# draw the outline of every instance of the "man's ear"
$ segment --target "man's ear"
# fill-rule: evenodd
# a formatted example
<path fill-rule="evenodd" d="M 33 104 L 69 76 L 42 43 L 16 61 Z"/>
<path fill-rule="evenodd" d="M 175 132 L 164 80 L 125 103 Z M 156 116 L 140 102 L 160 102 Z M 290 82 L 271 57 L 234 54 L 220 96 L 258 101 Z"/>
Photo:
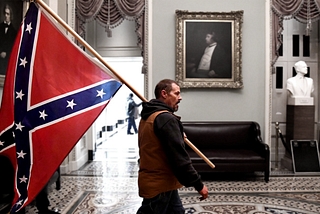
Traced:
<path fill-rule="evenodd" d="M 162 98 L 167 98 L 167 92 L 164 90 L 162 90 L 161 93 Z"/>

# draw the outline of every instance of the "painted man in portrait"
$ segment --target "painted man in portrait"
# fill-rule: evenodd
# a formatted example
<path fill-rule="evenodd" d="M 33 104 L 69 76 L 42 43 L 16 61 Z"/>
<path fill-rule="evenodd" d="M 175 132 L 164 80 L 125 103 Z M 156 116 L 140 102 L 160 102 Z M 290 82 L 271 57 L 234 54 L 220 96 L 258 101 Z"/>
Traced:
<path fill-rule="evenodd" d="M 3 11 L 4 15 L 4 20 L 0 25 L 0 74 L 5 76 L 6 72 L 8 63 L 10 55 L 17 33 L 16 29 L 14 28 L 12 24 L 13 16 L 12 8 L 8 5 L 6 4 Z"/>
<path fill-rule="evenodd" d="M 232 78 L 232 73 L 231 69 L 232 65 L 230 54 L 228 54 L 222 46 L 217 39 L 216 33 L 213 31 L 211 31 L 206 34 L 205 41 L 207 46 L 202 53 L 201 57 L 199 57 L 191 71 L 187 73 L 187 77 L 200 78 Z"/>

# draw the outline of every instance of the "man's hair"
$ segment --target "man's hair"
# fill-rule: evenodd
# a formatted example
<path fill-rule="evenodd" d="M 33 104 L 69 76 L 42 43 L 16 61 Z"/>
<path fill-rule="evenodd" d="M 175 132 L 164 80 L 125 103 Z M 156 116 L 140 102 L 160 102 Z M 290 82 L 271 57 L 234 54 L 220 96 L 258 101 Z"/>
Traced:
<path fill-rule="evenodd" d="M 211 39 L 213 42 L 217 41 L 216 35 L 214 31 L 210 31 L 206 34 L 210 34 L 212 36 Z"/>
<path fill-rule="evenodd" d="M 299 61 L 294 64 L 294 66 L 297 73 L 299 67 L 306 64 L 305 61 Z"/>
<path fill-rule="evenodd" d="M 3 9 L 3 14 L 5 14 L 5 10 L 8 9 L 9 9 L 10 13 L 10 21 L 14 20 L 13 19 L 13 13 L 12 9 L 10 5 L 6 4 L 4 8 Z"/>
<path fill-rule="evenodd" d="M 155 95 L 156 99 L 160 98 L 161 94 L 161 91 L 164 90 L 168 93 L 170 93 L 172 89 L 172 85 L 173 83 L 179 86 L 177 82 L 173 80 L 169 79 L 164 79 L 162 80 L 156 85 L 154 93 L 155 93 Z"/>
<path fill-rule="evenodd" d="M 215 32 L 213 31 L 209 31 L 208 34 L 212 35 L 212 37 L 215 37 Z"/>

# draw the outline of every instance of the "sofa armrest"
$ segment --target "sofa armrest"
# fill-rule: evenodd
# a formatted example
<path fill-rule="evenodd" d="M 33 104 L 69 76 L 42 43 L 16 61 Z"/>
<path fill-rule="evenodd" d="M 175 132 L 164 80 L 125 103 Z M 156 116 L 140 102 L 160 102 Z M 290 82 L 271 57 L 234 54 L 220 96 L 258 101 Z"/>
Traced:
<path fill-rule="evenodd" d="M 266 157 L 265 156 L 270 152 L 270 150 L 269 146 L 261 141 L 256 141 L 253 145 L 253 150 L 255 151 L 262 156 Z"/>
<path fill-rule="evenodd" d="M 253 131 L 253 135 L 251 141 L 252 141 L 251 143 L 252 149 L 260 154 L 260 155 L 265 156 L 269 154 L 270 153 L 270 149 L 268 145 L 262 141 L 261 134 L 260 125 L 258 123 L 254 122 L 253 121 L 252 127 Z"/>

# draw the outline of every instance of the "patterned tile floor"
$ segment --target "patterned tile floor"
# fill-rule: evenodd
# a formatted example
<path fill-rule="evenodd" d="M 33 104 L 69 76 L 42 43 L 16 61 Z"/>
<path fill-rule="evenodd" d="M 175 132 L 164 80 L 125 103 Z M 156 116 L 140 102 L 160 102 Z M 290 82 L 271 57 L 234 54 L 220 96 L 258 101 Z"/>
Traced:
<path fill-rule="evenodd" d="M 62 176 L 61 190 L 57 190 L 52 186 L 52 190 L 49 196 L 51 204 L 50 208 L 64 214 L 96 214 L 119 213 L 134 214 L 139 207 L 142 200 L 138 195 L 137 177 L 138 167 L 137 160 L 138 156 L 137 139 L 136 135 L 128 136 L 120 132 L 99 146 L 95 157 L 95 161 L 89 162 L 78 170 Z M 231 175 L 204 177 L 204 182 L 208 189 L 210 194 L 207 200 L 199 202 L 199 196 L 193 188 L 180 188 L 179 193 L 187 213 L 200 214 L 297 214 L 316 214 L 320 213 L 320 175 L 295 175 L 294 173 L 280 170 L 281 171 L 272 171 L 269 183 L 264 182 L 262 174 Z M 27 213 L 32 214 L 38 211 L 32 202 L 27 208 Z"/>

